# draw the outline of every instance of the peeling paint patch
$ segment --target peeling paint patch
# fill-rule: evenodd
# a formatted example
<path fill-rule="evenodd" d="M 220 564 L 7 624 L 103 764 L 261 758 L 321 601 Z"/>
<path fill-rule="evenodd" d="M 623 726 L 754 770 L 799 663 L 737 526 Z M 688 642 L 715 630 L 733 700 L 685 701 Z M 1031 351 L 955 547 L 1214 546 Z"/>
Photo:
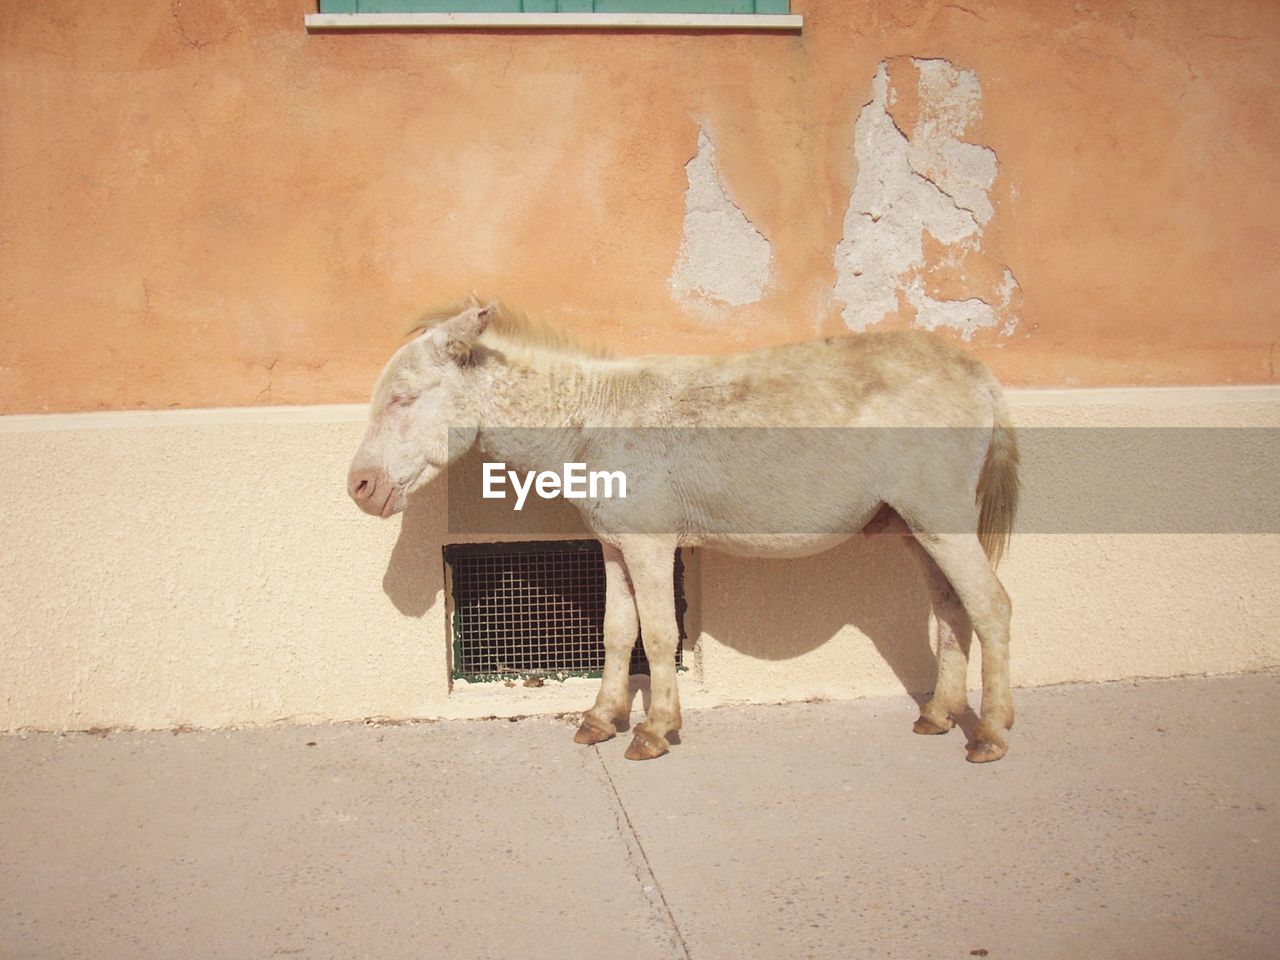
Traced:
<path fill-rule="evenodd" d="M 925 329 L 953 328 L 966 340 L 987 327 L 1009 336 L 1017 326 L 1021 295 L 1012 271 L 991 261 L 982 249 L 982 232 L 995 213 L 989 194 L 998 172 L 995 151 L 961 139 L 980 114 L 981 90 L 976 74 L 943 61 L 900 58 L 880 63 L 872 83 L 873 96 L 855 122 L 854 141 L 857 175 L 844 220 L 844 234 L 835 251 L 835 297 L 843 302 L 842 319 L 857 332 L 894 315 Z"/>
<path fill-rule="evenodd" d="M 697 152 L 685 167 L 688 180 L 682 242 L 669 282 L 673 296 L 688 307 L 709 300 L 735 306 L 740 306 L 760 300 L 771 278 L 772 250 L 769 242 L 733 201 L 721 180 L 716 166 L 714 142 L 705 124 L 700 122 Z"/>
<path fill-rule="evenodd" d="M 974 71 L 960 71 L 945 60 L 913 60 L 919 73 L 918 88 L 920 111 L 915 127 L 909 133 L 908 158 L 913 171 L 929 180 L 959 208 L 972 213 L 980 228 L 990 220 L 994 212 L 988 193 L 997 175 L 997 159 L 994 150 L 961 140 L 967 129 L 979 116 L 981 91 Z"/>

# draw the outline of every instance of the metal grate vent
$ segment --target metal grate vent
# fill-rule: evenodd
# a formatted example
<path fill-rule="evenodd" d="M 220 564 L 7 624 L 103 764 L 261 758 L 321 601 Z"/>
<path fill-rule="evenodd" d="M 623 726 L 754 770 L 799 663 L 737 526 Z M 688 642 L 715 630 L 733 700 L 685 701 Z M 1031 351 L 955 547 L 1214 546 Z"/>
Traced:
<path fill-rule="evenodd" d="M 452 598 L 453 672 L 454 679 L 483 680 L 537 676 L 600 676 L 604 661 L 603 626 L 605 602 L 605 578 L 601 548 L 596 540 L 453 545 L 444 547 L 444 558 L 450 578 Z M 685 635 L 684 618 L 683 564 L 677 550 L 675 561 L 675 588 L 680 640 L 675 657 L 681 666 Z M 641 637 L 632 651 L 631 674 L 649 673 Z"/>

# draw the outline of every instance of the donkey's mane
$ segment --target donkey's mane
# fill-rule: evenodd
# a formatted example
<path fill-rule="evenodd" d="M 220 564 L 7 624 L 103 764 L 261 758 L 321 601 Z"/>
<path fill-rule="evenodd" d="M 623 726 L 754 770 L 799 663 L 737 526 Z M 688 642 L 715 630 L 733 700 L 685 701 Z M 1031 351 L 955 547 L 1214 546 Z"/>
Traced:
<path fill-rule="evenodd" d="M 516 345 L 590 358 L 612 358 L 613 354 L 605 348 L 582 341 L 541 321 L 534 320 L 500 301 L 486 300 L 473 295 L 424 312 L 412 322 L 406 332 L 408 337 L 435 327 L 470 309 L 491 305 L 493 312 L 487 330 Z"/>

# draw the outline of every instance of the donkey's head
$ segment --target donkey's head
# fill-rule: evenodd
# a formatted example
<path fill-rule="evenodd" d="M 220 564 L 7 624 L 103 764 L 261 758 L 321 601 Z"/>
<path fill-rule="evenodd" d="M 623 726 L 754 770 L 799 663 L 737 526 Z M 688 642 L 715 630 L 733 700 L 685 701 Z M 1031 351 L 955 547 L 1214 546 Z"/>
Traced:
<path fill-rule="evenodd" d="M 490 321 L 495 307 L 473 302 L 450 319 L 428 328 L 399 349 L 385 366 L 372 394 L 369 425 L 348 470 L 348 493 L 364 512 L 386 518 L 404 509 L 409 494 L 433 479 L 469 448 L 474 440 L 477 418 L 474 402 L 475 379 L 471 361 L 473 345 Z"/>

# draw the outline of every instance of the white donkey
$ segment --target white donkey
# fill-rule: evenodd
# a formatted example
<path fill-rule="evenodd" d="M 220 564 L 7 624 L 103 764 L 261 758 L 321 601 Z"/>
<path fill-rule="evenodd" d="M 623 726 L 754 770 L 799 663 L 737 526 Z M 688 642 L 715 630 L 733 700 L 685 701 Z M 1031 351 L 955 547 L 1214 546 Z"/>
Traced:
<path fill-rule="evenodd" d="M 578 499 L 585 522 L 602 543 L 606 577 L 605 662 L 599 693 L 574 738 L 588 745 L 613 738 L 630 713 L 628 663 L 640 626 L 651 669 L 651 704 L 625 756 L 650 760 L 668 751 L 667 734 L 682 727 L 674 657 L 678 632 L 673 589 L 673 557 L 678 546 L 700 546 L 751 555 L 800 556 L 824 550 L 863 530 L 901 531 L 922 563 L 930 591 L 937 652 L 937 682 L 913 729 L 921 734 L 945 733 L 966 706 L 967 653 L 972 630 L 983 649 L 981 717 L 966 755 L 974 763 L 1000 759 L 1013 718 L 1008 662 L 1011 603 L 993 570 L 1011 530 L 1018 497 L 1017 446 L 998 384 L 983 364 L 931 334 L 912 331 L 877 332 L 774 347 L 737 355 L 610 358 L 533 324 L 498 304 L 483 305 L 475 298 L 423 317 L 383 371 L 373 391 L 370 424 L 349 469 L 348 491 L 362 511 L 386 518 L 404 509 L 407 499 L 476 443 L 492 458 L 523 470 L 558 470 L 571 460 L 617 469 L 625 462 L 633 489 L 626 499 Z M 691 457 L 686 447 L 694 427 L 711 439 Z"/>

